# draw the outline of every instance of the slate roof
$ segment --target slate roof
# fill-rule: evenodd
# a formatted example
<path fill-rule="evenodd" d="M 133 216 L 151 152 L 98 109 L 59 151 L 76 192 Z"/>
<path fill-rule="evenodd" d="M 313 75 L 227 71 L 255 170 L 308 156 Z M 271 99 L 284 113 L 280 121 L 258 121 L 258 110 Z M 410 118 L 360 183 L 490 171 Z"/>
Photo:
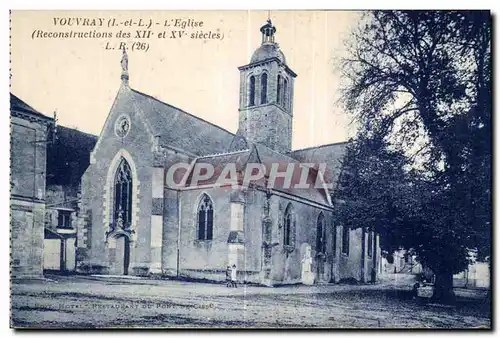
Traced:
<path fill-rule="evenodd" d="M 191 163 L 192 168 L 196 163 L 205 163 L 213 165 L 216 171 L 216 175 L 207 181 L 200 181 L 197 185 L 214 184 L 217 180 L 218 176 L 227 163 L 236 163 L 237 171 L 244 171 L 247 162 L 259 162 L 265 165 L 268 173 L 273 163 L 280 163 L 280 172 L 285 170 L 288 163 L 295 163 L 298 173 L 300 162 L 316 162 L 314 158 L 321 158 L 330 154 L 328 146 L 318 153 L 314 150 L 321 147 L 293 151 L 289 156 L 275 151 L 260 144 L 255 144 L 248 141 L 242 143 L 240 139 L 242 135 L 234 134 L 220 127 L 146 94 L 130 88 L 125 94 L 133 103 L 147 121 L 154 136 L 159 136 L 159 144 L 185 150 L 198 156 Z M 312 187 L 308 189 L 302 189 L 274 187 L 279 191 L 325 205 L 329 205 L 327 194 L 324 189 L 319 189 Z M 314 184 L 317 170 L 310 170 L 310 176 L 307 181 Z M 191 187 L 192 169 L 186 182 L 186 187 Z M 295 174 L 292 183 L 298 183 L 298 178 Z M 333 162 L 327 159 L 328 163 Z"/>
<path fill-rule="evenodd" d="M 10 94 L 10 105 L 11 111 L 18 111 L 31 114 L 36 116 L 39 117 L 47 119 L 52 120 L 52 118 L 43 114 L 39 112 L 22 100 L 15 95 L 11 93 Z"/>
<path fill-rule="evenodd" d="M 56 131 L 56 138 L 54 142 L 48 144 L 47 149 L 47 185 L 63 185 L 78 186 L 80 182 L 81 177 L 89 165 L 90 158 L 90 154 L 97 141 L 97 136 L 82 132 L 78 130 L 61 126 L 57 126 Z"/>
<path fill-rule="evenodd" d="M 277 58 L 284 64 L 286 64 L 286 59 L 284 53 L 280 49 L 278 44 L 274 43 L 264 43 L 257 49 L 256 49 L 251 58 L 250 64 L 251 63 L 267 60 L 273 58 Z"/>
<path fill-rule="evenodd" d="M 335 184 L 338 178 L 340 172 L 341 162 L 348 142 L 342 142 L 338 143 L 335 143 L 313 147 L 296 150 L 291 152 L 289 155 L 303 163 L 326 163 L 325 178 L 327 182 Z"/>
<path fill-rule="evenodd" d="M 159 145 L 169 145 L 181 149 L 189 151 L 197 155 L 203 155 L 212 154 L 216 152 L 226 152 L 234 136 L 234 134 L 218 126 L 186 112 L 182 110 L 131 88 L 131 98 L 140 109 L 145 117 L 148 121 L 154 135 L 160 137 Z"/>
<path fill-rule="evenodd" d="M 277 179 L 273 190 L 279 191 L 294 196 L 324 205 L 330 205 L 324 189 L 319 189 L 314 187 L 316 180 L 317 171 L 313 169 L 309 169 L 309 175 L 307 182 L 311 185 L 308 189 L 300 188 L 294 188 L 295 184 L 299 183 L 301 172 L 300 162 L 292 158 L 274 151 L 261 144 L 255 144 L 248 142 L 250 147 L 249 149 L 225 153 L 209 155 L 196 158 L 191 164 L 191 171 L 186 182 L 186 187 L 191 187 L 195 186 L 192 181 L 193 169 L 196 164 L 211 164 L 214 168 L 215 174 L 207 180 L 199 181 L 197 185 L 210 185 L 216 183 L 225 166 L 229 163 L 235 163 L 236 170 L 240 173 L 244 173 L 248 163 L 262 163 L 266 168 L 267 177 L 273 164 L 278 164 L 278 172 L 285 172 L 290 162 L 295 165 L 290 188 L 283 185 L 283 179 Z M 266 179 L 251 182 L 266 188 Z M 241 183 L 243 179 L 241 174 L 237 179 Z"/>
<path fill-rule="evenodd" d="M 44 239 L 63 239 L 64 237 L 60 234 L 59 234 L 54 230 L 47 227 L 45 227 L 44 230 Z"/>
<path fill-rule="evenodd" d="M 215 174 L 206 180 L 200 181 L 196 185 L 204 185 L 215 184 L 223 170 L 228 163 L 234 163 L 237 171 L 244 171 L 247 163 L 250 157 L 252 151 L 250 148 L 245 150 L 225 153 L 208 155 L 203 157 L 198 157 L 190 164 L 194 167 L 195 164 L 208 164 L 213 166 Z M 193 172 L 192 169 L 186 182 L 186 186 L 190 187 L 194 185 L 192 181 Z"/>
<path fill-rule="evenodd" d="M 205 163 L 210 164 L 214 166 L 214 168 L 219 168 L 229 163 L 235 163 L 236 170 L 243 170 L 245 167 L 249 159 L 251 154 L 251 149 L 244 150 L 235 152 L 211 155 L 199 158 L 196 159 L 196 163 Z"/>
<path fill-rule="evenodd" d="M 59 239 L 72 238 L 76 237 L 76 234 L 74 233 L 57 233 L 57 230 L 46 227 L 44 229 L 44 239 Z"/>
<path fill-rule="evenodd" d="M 279 172 L 284 172 L 289 163 L 293 163 L 295 166 L 294 174 L 292 178 L 292 187 L 300 182 L 301 170 L 299 164 L 305 163 L 296 159 L 280 153 L 260 144 L 255 144 L 255 146 L 262 163 L 269 169 L 272 163 L 279 163 Z M 317 171 L 313 167 L 309 171 L 309 175 L 307 181 L 311 186 L 307 189 L 301 188 L 287 188 L 279 185 L 275 188 L 277 190 L 325 205 L 329 205 L 327 195 L 324 189 L 319 189 L 314 187 L 316 180 Z"/>

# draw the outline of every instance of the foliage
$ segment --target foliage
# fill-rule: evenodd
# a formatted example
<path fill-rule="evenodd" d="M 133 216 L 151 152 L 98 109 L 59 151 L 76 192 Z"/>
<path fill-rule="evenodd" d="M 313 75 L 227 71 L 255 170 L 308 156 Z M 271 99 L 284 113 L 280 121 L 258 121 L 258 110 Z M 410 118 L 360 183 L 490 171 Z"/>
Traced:
<path fill-rule="evenodd" d="M 484 257 L 490 253 L 491 206 L 491 19 L 488 11 L 373 11 L 366 15 L 361 26 L 354 30 L 342 68 L 347 83 L 343 90 L 343 102 L 347 111 L 352 113 L 360 128 L 356 141 L 349 147 L 340 179 L 341 190 L 337 194 L 339 220 L 352 227 L 368 226 L 380 232 L 387 248 L 402 246 L 415 249 L 420 261 L 430 267 L 446 283 L 450 284 L 451 275 L 465 268 L 467 263 L 467 248 L 477 247 Z"/>

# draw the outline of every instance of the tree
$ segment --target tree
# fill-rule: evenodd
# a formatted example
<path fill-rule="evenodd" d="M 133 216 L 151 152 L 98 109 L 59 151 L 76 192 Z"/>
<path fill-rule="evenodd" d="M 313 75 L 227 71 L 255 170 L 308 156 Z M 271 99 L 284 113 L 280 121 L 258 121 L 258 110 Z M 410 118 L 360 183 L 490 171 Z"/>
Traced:
<path fill-rule="evenodd" d="M 420 262 L 437 273 L 436 295 L 441 301 L 449 300 L 452 295 L 439 293 L 452 291 L 452 274 L 467 268 L 467 248 L 473 243 L 455 226 L 446 225 L 456 225 L 463 213 L 455 214 L 454 200 L 431 179 L 418 170 L 412 169 L 407 163 L 407 158 L 403 151 L 392 149 L 386 142 L 360 136 L 349 144 L 343 162 L 338 187 L 335 192 L 335 211 L 336 222 L 352 228 L 366 227 L 380 234 L 382 250 L 392 252 L 401 247 L 412 249 L 417 255 Z"/>
<path fill-rule="evenodd" d="M 347 84 L 344 89 L 342 101 L 345 107 L 357 120 L 363 140 L 360 144 L 367 144 L 366 138 L 387 144 L 382 149 L 398 146 L 401 152 L 397 155 L 379 150 L 373 155 L 393 164 L 384 164 L 385 168 L 409 166 L 418 167 L 421 171 L 405 172 L 404 184 L 396 184 L 397 190 L 392 189 L 386 181 L 375 184 L 388 189 L 386 194 L 369 202 L 385 205 L 375 213 L 366 208 L 367 216 L 361 220 L 376 216 L 377 222 L 387 222 L 395 226 L 388 235 L 398 234 L 400 243 L 413 247 L 421 260 L 436 273 L 435 299 L 443 301 L 453 299 L 452 275 L 467 266 L 467 248 L 477 247 L 483 252 L 490 250 L 491 204 L 491 21 L 489 12 L 431 11 L 374 11 L 366 15 L 361 26 L 352 33 L 347 57 L 343 59 L 342 68 Z M 403 193 L 405 202 L 398 204 L 395 195 Z M 375 180 L 388 178 L 373 176 Z"/>
<path fill-rule="evenodd" d="M 405 161 L 404 155 L 398 151 L 388 151 L 383 142 L 379 140 L 365 139 L 359 137 L 347 146 L 346 153 L 342 161 L 341 173 L 338 182 L 339 183 L 334 195 L 336 203 L 336 217 L 338 223 L 351 228 L 365 227 L 377 232 L 381 235 L 382 245 L 384 249 L 391 252 L 400 245 L 399 237 L 403 234 L 398 231 L 402 228 L 403 218 L 401 205 L 405 204 L 404 199 L 406 187 L 410 183 L 403 168 Z"/>

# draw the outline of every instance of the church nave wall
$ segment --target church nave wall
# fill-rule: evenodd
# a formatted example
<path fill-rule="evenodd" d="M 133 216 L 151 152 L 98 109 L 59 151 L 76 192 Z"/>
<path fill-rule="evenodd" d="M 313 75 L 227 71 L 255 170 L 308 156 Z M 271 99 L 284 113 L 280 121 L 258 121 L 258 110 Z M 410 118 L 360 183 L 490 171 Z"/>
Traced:
<path fill-rule="evenodd" d="M 272 210 L 274 220 L 278 222 L 273 224 L 275 235 L 275 239 L 278 244 L 272 249 L 272 270 L 271 275 L 272 283 L 277 284 L 290 284 L 302 282 L 302 262 L 306 254 L 307 247 L 309 246 L 312 258 L 311 272 L 315 273 L 315 281 L 326 282 L 330 280 L 333 256 L 331 212 L 303 203 L 299 201 L 291 200 L 283 196 L 277 197 L 278 201 L 278 207 Z M 316 247 L 317 241 L 317 221 L 321 211 L 325 219 L 325 227 L 326 239 L 324 256 L 318 256 L 319 251 Z M 285 245 L 286 218 L 287 208 L 291 208 L 292 216 L 294 225 L 291 226 L 289 245 Z M 319 281 L 318 274 L 320 275 Z"/>
<path fill-rule="evenodd" d="M 230 230 L 230 220 L 231 216 L 229 188 L 218 188 L 216 189 L 209 188 L 203 189 L 184 190 L 180 192 L 180 206 L 181 226 L 179 248 L 179 275 L 197 278 L 201 278 L 201 276 L 212 279 L 225 279 L 225 270 L 228 263 L 228 237 Z M 212 239 L 199 239 L 198 211 L 201 200 L 207 195 L 212 204 L 213 212 Z"/>

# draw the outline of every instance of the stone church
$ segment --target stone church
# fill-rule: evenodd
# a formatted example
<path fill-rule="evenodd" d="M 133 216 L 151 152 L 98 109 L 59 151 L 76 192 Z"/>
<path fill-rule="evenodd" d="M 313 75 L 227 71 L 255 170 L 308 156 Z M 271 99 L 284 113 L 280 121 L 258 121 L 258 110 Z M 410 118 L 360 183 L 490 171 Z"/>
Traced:
<path fill-rule="evenodd" d="M 291 149 L 295 74 L 275 40 L 276 27 L 269 20 L 261 27 L 262 43 L 253 54 L 248 64 L 238 68 L 240 73 L 239 128 L 235 134 L 134 89 L 129 86 L 128 58 L 124 49 L 122 60 L 122 83 L 97 142 L 90 156 L 90 164 L 82 178 L 82 195 L 77 236 L 77 267 L 80 272 L 120 275 L 140 275 L 157 274 L 197 279 L 224 280 L 227 265 L 237 265 L 238 281 L 272 285 L 299 283 L 312 284 L 352 278 L 367 282 L 380 265 L 379 237 L 363 229 L 354 230 L 344 229 L 333 221 L 333 193 L 325 183 L 335 183 L 346 144 L 341 143 L 296 150 Z M 188 179 L 174 189 L 166 184 L 167 169 L 176 163 L 188 163 L 190 168 L 199 163 L 210 164 L 217 168 L 235 162 L 240 174 L 250 162 L 268 165 L 275 163 L 326 163 L 327 169 L 321 177 L 324 187 L 303 189 L 270 188 L 258 182 L 247 187 L 223 188 L 208 181 L 203 184 L 194 184 Z"/>

